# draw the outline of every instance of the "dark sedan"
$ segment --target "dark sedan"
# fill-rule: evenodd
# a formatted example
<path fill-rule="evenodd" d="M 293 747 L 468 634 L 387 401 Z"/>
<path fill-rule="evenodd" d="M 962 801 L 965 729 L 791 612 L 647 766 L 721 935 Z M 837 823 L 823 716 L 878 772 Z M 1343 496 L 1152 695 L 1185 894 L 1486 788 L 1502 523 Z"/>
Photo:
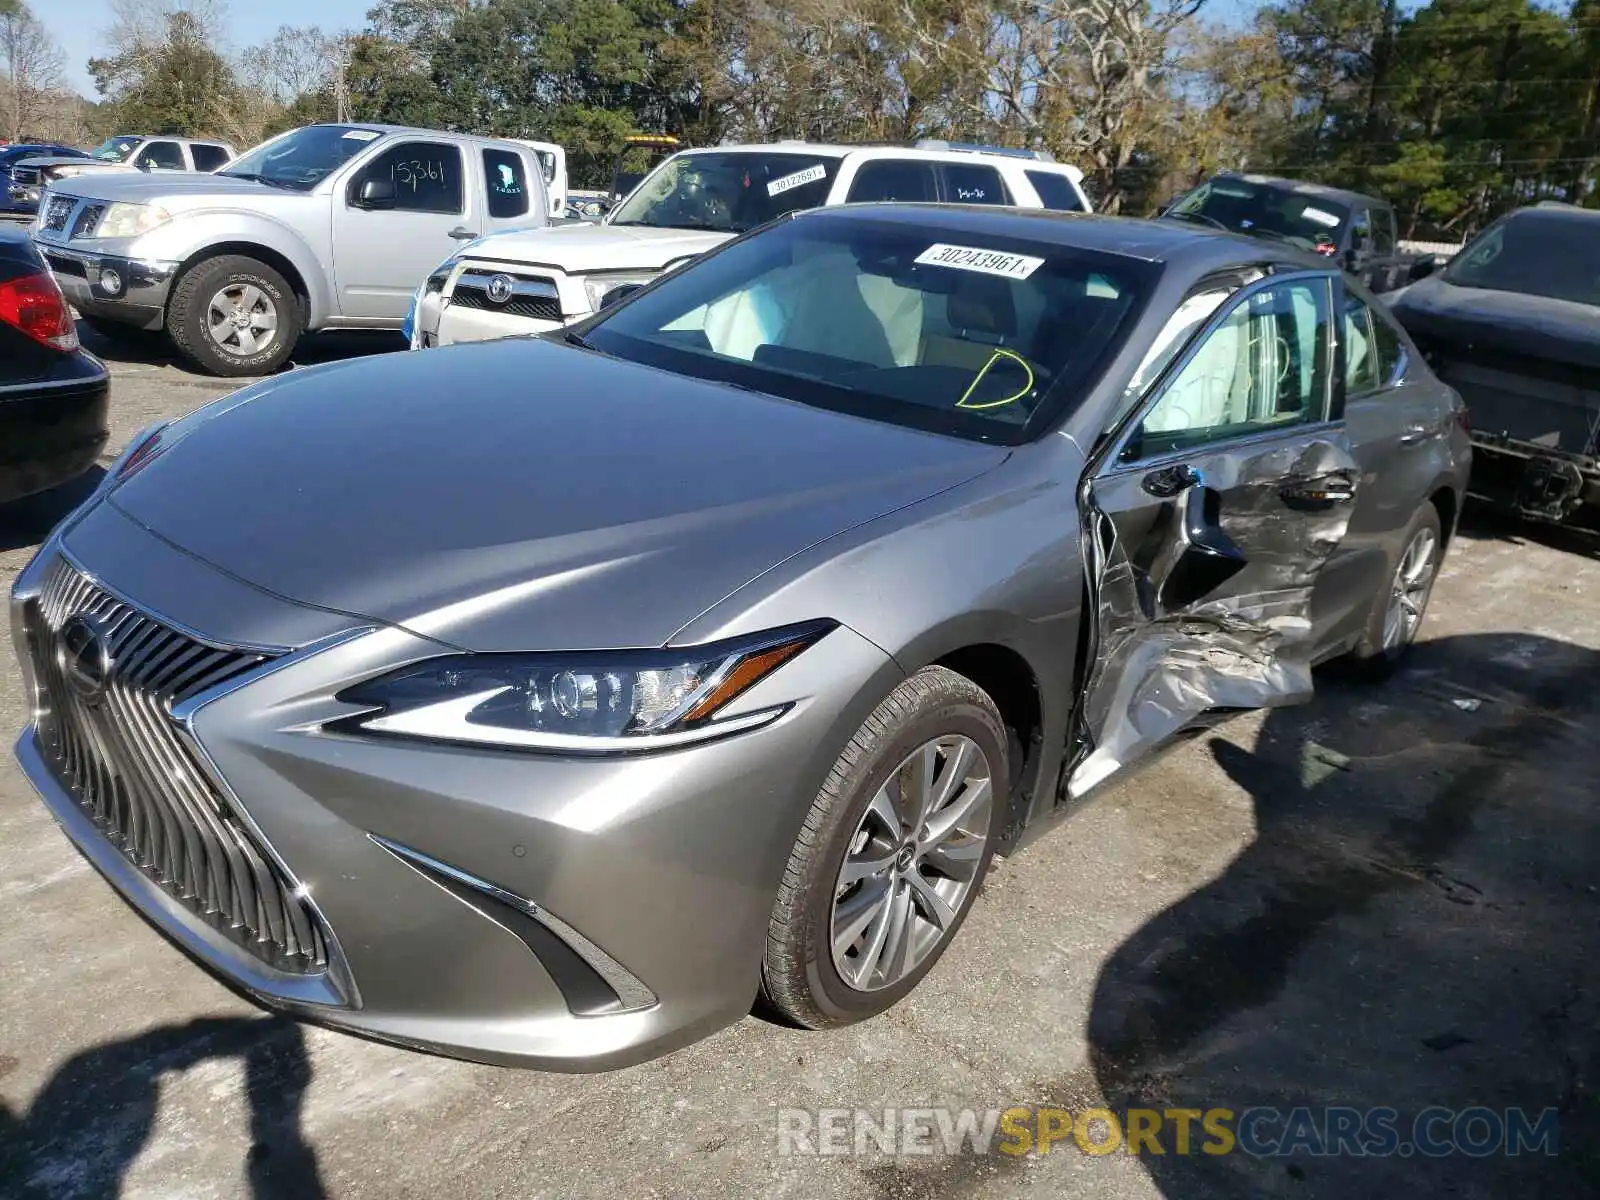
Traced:
<path fill-rule="evenodd" d="M 37 165 L 39 161 L 89 158 L 85 152 L 63 145 L 51 143 L 35 143 L 0 147 L 0 214 L 31 215 L 37 210 L 41 182 Z M 25 170 L 18 170 L 25 163 L 29 164 Z"/>
<path fill-rule="evenodd" d="M 50 488 L 81 475 L 93 465 L 108 438 L 109 379 L 103 363 L 80 348 L 69 305 L 24 230 L 0 227 L 0 504 Z"/>
<path fill-rule="evenodd" d="M 1600 213 L 1565 205 L 1542 205 L 1516 211 L 1487 228 L 1440 273 L 1420 280 L 1392 297 L 1392 309 L 1440 377 L 1457 389 L 1469 407 L 1475 450 L 1472 490 L 1492 502 L 1534 519 L 1562 523 L 1600 532 L 1600 390 L 1593 375 L 1600 366 Z"/>

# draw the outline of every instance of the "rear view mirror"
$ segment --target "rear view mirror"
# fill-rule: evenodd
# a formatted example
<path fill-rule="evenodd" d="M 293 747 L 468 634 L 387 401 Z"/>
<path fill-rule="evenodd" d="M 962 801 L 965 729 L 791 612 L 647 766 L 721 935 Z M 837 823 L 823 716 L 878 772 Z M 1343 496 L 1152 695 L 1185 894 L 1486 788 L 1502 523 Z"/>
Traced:
<path fill-rule="evenodd" d="M 358 207 L 369 209 L 385 209 L 393 207 L 398 196 L 393 181 L 377 179 L 368 179 L 360 184 L 357 202 Z"/>
<path fill-rule="evenodd" d="M 1415 260 L 1410 266 L 1407 273 L 1408 282 L 1414 282 L 1433 274 L 1438 270 L 1440 264 L 1438 256 L 1434 254 L 1426 254 Z"/>

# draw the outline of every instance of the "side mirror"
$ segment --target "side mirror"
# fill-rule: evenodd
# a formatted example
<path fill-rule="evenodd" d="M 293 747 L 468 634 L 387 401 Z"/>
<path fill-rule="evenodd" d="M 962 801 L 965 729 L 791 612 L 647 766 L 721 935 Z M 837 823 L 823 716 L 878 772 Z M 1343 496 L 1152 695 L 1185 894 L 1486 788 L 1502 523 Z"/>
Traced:
<path fill-rule="evenodd" d="M 147 158 L 142 158 L 136 165 L 137 169 L 143 172 L 149 173 L 153 170 L 151 160 Z"/>
<path fill-rule="evenodd" d="M 368 179 L 361 183 L 357 197 L 357 207 L 378 210 L 392 208 L 397 201 L 397 191 L 394 183 L 390 180 Z"/>
<path fill-rule="evenodd" d="M 1426 254 L 1414 261 L 1410 266 L 1407 273 L 1407 282 L 1415 282 L 1433 274 L 1439 269 L 1440 264 L 1438 256 L 1434 254 Z"/>
<path fill-rule="evenodd" d="M 598 311 L 605 311 L 619 303 L 646 285 L 635 283 L 633 284 L 624 284 L 612 289 L 603 296 Z"/>

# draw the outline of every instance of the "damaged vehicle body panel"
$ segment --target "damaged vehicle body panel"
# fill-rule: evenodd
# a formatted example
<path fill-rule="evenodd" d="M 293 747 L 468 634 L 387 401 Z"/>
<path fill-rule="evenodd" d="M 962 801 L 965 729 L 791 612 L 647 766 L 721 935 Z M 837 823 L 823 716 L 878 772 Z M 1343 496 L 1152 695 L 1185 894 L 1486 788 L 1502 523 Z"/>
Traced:
<path fill-rule="evenodd" d="M 1395 298 L 1393 310 L 1439 377 L 1458 391 L 1470 410 L 1475 457 L 1472 492 L 1529 519 L 1566 524 L 1600 532 L 1600 390 L 1593 379 L 1600 362 L 1600 215 L 1560 204 L 1516 211 L 1483 232 L 1442 273 L 1414 283 Z"/>

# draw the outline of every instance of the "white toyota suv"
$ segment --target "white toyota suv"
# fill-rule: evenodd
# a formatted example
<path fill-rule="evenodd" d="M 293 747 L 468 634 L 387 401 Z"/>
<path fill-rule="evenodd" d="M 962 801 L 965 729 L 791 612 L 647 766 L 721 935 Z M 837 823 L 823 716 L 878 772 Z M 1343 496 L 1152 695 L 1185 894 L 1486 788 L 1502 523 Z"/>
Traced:
<path fill-rule="evenodd" d="M 601 222 L 509 231 L 475 240 L 441 263 L 418 288 L 406 326 L 413 348 L 544 332 L 593 314 L 614 290 L 642 284 L 741 233 L 794 210 L 853 202 L 891 201 L 989 204 L 1071 211 L 1089 211 L 1079 168 L 1055 162 L 1047 152 L 1010 150 L 925 141 L 913 147 L 828 145 L 794 141 L 752 146 L 729 146 L 683 151 L 662 162 Z"/>

